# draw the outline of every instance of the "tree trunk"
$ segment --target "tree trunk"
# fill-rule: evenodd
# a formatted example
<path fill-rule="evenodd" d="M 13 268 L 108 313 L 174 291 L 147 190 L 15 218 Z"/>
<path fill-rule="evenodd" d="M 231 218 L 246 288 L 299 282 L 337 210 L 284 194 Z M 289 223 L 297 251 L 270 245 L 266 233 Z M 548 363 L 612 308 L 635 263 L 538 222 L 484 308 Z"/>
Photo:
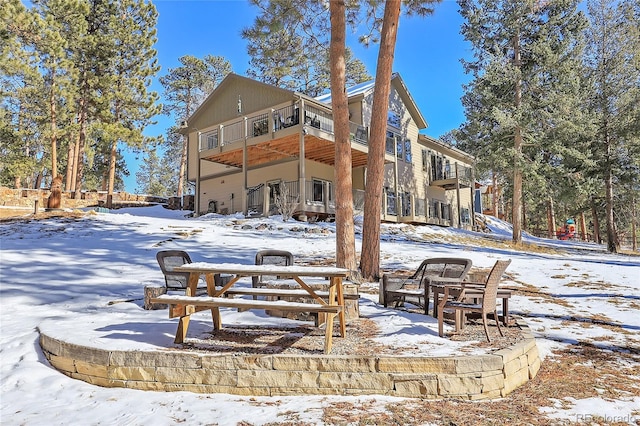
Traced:
<path fill-rule="evenodd" d="M 360 265 L 363 278 L 369 280 L 379 280 L 381 199 L 384 179 L 384 157 L 387 119 L 391 81 L 391 77 L 401 4 L 399 0 L 386 1 L 378 57 L 372 110 L 371 129 L 369 144 L 367 178 L 365 190 L 365 197 L 361 260 Z"/>
<path fill-rule="evenodd" d="M 605 130 L 605 148 L 606 152 L 605 157 L 605 174 L 604 178 L 605 188 L 605 207 L 607 231 L 607 250 L 612 253 L 617 253 L 620 249 L 615 222 L 614 212 L 613 181 L 613 177 L 611 159 L 611 141 L 608 131 Z"/>
<path fill-rule="evenodd" d="M 76 159 L 75 178 L 73 187 L 75 199 L 81 199 L 82 184 L 84 169 L 84 152 L 87 135 L 87 118 L 86 109 L 84 106 L 81 114 L 80 127 L 76 147 Z"/>
<path fill-rule="evenodd" d="M 596 203 L 594 198 L 592 198 L 592 210 L 593 230 L 593 234 L 594 240 L 597 244 L 601 244 L 602 242 L 600 234 L 600 228 L 599 224 L 598 213 Z"/>
<path fill-rule="evenodd" d="M 183 205 L 182 201 L 184 183 L 185 181 L 185 176 L 187 160 L 188 146 L 188 135 L 184 135 L 184 140 L 183 142 L 181 155 L 178 180 L 177 191 L 176 195 L 179 201 L 180 205 L 181 210 Z M 199 162 L 199 153 L 200 147 L 198 146 L 196 150 L 196 154 Z M 195 212 L 197 216 L 200 212 Z M 200 190 L 200 188 L 197 189 Z"/>
<path fill-rule="evenodd" d="M 50 110 L 51 146 L 51 175 L 52 179 L 56 178 L 58 174 L 57 167 L 57 115 L 53 82 L 53 76 L 52 81 L 50 92 Z"/>
<path fill-rule="evenodd" d="M 588 241 L 587 236 L 586 221 L 584 211 L 580 213 L 580 222 L 581 236 L 581 240 L 584 241 Z"/>
<path fill-rule="evenodd" d="M 75 157 L 76 159 L 75 150 L 75 143 L 69 143 L 68 145 L 67 160 L 68 158 L 66 172 L 65 187 L 67 191 L 73 191 L 72 181 L 73 183 L 73 176 L 75 176 Z"/>
<path fill-rule="evenodd" d="M 548 238 L 555 238 L 556 234 L 556 221 L 555 217 L 553 197 L 550 194 L 548 197 L 547 211 L 548 227 Z"/>
<path fill-rule="evenodd" d="M 637 241 L 637 219 L 636 200 L 634 196 L 632 196 L 632 203 L 631 207 L 632 211 L 631 223 L 632 227 L 632 248 L 633 252 L 636 252 L 638 248 Z"/>
<path fill-rule="evenodd" d="M 331 85 L 332 107 L 334 124 L 335 148 L 336 201 L 335 205 L 336 223 L 336 265 L 352 271 L 350 279 L 356 278 L 355 233 L 353 219 L 352 168 L 351 146 L 350 141 L 348 99 L 346 91 L 346 66 L 345 61 L 346 31 L 346 7 L 344 1 L 335 0 L 330 2 L 331 37 L 330 46 Z"/>
<path fill-rule="evenodd" d="M 520 124 L 516 124 L 514 138 L 514 165 L 512 215 L 513 232 L 512 239 L 514 243 L 519 244 L 522 240 L 522 173 L 520 159 L 522 152 L 523 139 Z M 520 111 L 522 100 L 522 82 L 519 77 L 515 84 L 515 109 Z M 514 64 L 517 69 L 521 66 L 520 49 L 520 39 L 518 33 L 514 38 Z"/>
<path fill-rule="evenodd" d="M 117 140 L 114 140 L 111 145 L 110 154 L 109 164 L 108 175 L 106 182 L 107 190 L 107 194 L 106 207 L 112 210 L 113 206 L 113 197 L 114 189 L 115 173 L 117 157 Z"/>
<path fill-rule="evenodd" d="M 115 177 L 115 173 L 117 158 L 117 138 L 115 137 L 111 144 L 110 154 L 109 159 L 109 165 L 107 181 L 107 194 L 106 207 L 110 209 L 113 208 L 113 197 Z M 120 119 L 120 113 L 119 104 L 116 100 L 115 107 L 114 118 L 117 123 Z"/>
<path fill-rule="evenodd" d="M 495 173 L 495 172 L 492 171 L 492 187 L 493 215 L 494 217 L 499 218 L 499 214 L 498 203 L 499 202 L 498 189 L 497 177 Z"/>

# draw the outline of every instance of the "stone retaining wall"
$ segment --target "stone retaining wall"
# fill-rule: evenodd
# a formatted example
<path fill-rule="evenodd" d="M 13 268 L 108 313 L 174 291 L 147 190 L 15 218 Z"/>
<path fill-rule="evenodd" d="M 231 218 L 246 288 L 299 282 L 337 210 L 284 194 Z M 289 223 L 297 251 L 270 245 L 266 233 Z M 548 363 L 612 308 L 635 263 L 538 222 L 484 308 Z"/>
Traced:
<path fill-rule="evenodd" d="M 35 203 L 42 209 L 47 207 L 47 202 L 51 192 L 47 189 L 16 189 L 4 187 L 0 187 L 0 206 L 15 207 L 28 207 L 33 208 Z M 83 191 L 78 198 L 73 197 L 75 194 L 71 192 L 62 192 L 61 208 L 80 208 L 98 206 L 102 207 L 106 205 L 107 191 Z M 129 207 L 147 204 L 167 204 L 170 206 L 175 203 L 174 197 L 170 199 L 146 195 L 132 194 L 125 192 L 114 192 L 112 201 L 115 207 Z"/>
<path fill-rule="evenodd" d="M 226 393 L 240 395 L 268 396 L 314 394 L 339 395 L 355 395 L 376 394 L 403 397 L 438 398 L 455 398 L 477 400 L 503 397 L 535 377 L 540 367 L 540 360 L 535 340 L 526 325 L 520 324 L 525 336 L 524 340 L 508 348 L 484 355 L 440 357 L 408 356 L 279 355 L 275 354 L 259 355 L 220 354 L 174 350 L 140 351 L 114 351 L 75 345 L 41 334 L 40 343 L 46 357 L 55 368 L 70 377 L 100 386 L 162 391 L 187 391 L 201 393 Z"/>

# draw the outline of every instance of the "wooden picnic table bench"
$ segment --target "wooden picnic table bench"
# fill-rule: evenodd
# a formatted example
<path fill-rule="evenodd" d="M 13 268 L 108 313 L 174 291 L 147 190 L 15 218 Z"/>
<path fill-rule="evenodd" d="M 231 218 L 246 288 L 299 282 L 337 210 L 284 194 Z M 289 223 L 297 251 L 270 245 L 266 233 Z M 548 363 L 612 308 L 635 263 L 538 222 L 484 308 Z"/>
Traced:
<path fill-rule="evenodd" d="M 152 299 L 153 303 L 169 304 L 169 318 L 180 317 L 174 343 L 183 343 L 186 336 L 191 314 L 208 309 L 212 311 L 212 317 L 215 331 L 221 329 L 220 307 L 228 307 L 242 309 L 276 309 L 284 311 L 314 312 L 326 314 L 325 327 L 326 325 L 324 352 L 330 354 L 332 343 L 333 319 L 338 314 L 341 338 L 346 336 L 346 328 L 344 310 L 344 296 L 342 286 L 342 278 L 347 276 L 348 271 L 342 268 L 302 266 L 292 265 L 287 266 L 269 265 L 217 264 L 200 262 L 188 264 L 174 268 L 176 271 L 189 272 L 189 281 L 185 295 L 162 295 Z M 258 275 L 275 275 L 285 278 L 292 278 L 302 289 L 243 288 L 233 286 L 241 278 Z M 236 299 L 222 296 L 235 295 L 305 296 L 314 299 L 314 303 L 306 303 L 277 300 Z M 329 277 L 329 292 L 313 290 L 301 277 Z M 234 275 L 222 288 L 216 289 L 213 276 L 220 273 Z M 205 275 L 209 296 L 196 296 L 196 288 L 201 275 Z"/>

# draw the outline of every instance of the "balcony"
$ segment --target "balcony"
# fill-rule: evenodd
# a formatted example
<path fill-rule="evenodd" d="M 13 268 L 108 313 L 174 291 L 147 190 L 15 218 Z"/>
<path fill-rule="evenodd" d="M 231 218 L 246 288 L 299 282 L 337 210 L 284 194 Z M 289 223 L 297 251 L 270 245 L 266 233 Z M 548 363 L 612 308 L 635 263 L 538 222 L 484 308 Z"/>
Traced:
<path fill-rule="evenodd" d="M 461 188 L 468 188 L 472 187 L 473 181 L 473 177 L 472 168 L 460 165 L 456 163 L 453 168 L 444 168 L 439 174 L 438 171 L 434 171 L 430 185 L 440 187 L 449 190 L 456 189 L 457 185 Z"/>
<path fill-rule="evenodd" d="M 300 103 L 283 105 L 223 123 L 214 128 L 202 133 L 199 140 L 200 159 L 206 160 L 232 167 L 242 168 L 244 157 L 243 153 L 246 145 L 246 161 L 248 167 L 254 167 L 283 160 L 299 158 L 301 145 L 300 139 L 304 134 L 304 158 L 330 165 L 335 165 L 335 145 L 334 124 L 331 112 L 325 104 Z M 352 166 L 357 167 L 366 165 L 368 148 L 368 128 L 350 121 L 349 125 L 352 151 Z"/>

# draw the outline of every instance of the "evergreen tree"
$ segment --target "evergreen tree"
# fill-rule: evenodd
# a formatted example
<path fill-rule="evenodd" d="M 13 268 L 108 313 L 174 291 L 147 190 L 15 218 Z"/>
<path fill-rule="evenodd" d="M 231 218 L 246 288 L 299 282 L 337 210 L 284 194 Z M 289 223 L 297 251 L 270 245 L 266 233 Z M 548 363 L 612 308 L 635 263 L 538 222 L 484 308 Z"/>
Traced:
<path fill-rule="evenodd" d="M 31 13 L 33 19 L 32 28 L 33 34 L 37 34 L 32 43 L 33 50 L 37 58 L 43 79 L 42 101 L 33 107 L 42 108 L 42 137 L 49 141 L 49 149 L 44 151 L 49 155 L 51 178 L 58 176 L 59 147 L 68 149 L 69 141 L 73 129 L 72 124 L 75 111 L 74 102 L 78 95 L 74 84 L 78 77 L 72 56 L 74 47 L 78 41 L 78 35 L 86 33 L 87 23 L 85 17 L 89 8 L 82 2 L 72 2 L 61 0 L 35 1 Z"/>
<path fill-rule="evenodd" d="M 161 157 L 158 154 L 158 147 L 150 144 L 144 153 L 144 157 L 136 176 L 136 180 L 138 185 L 137 192 L 159 196 L 168 197 L 174 196 L 176 192 L 176 181 L 177 176 L 172 168 L 171 160 L 166 154 Z"/>
<path fill-rule="evenodd" d="M 335 1 L 330 3 L 330 14 L 331 30 L 329 55 L 330 63 L 330 80 L 334 126 L 335 152 L 336 200 L 335 206 L 336 222 L 336 265 L 351 270 L 349 279 L 353 280 L 357 266 L 355 255 L 355 236 L 353 218 L 352 167 L 351 145 L 349 134 L 349 121 L 348 98 L 345 90 L 346 82 L 346 6 L 344 2 Z"/>
<path fill-rule="evenodd" d="M 295 0 L 272 1 L 268 0 L 252 0 L 253 4 L 261 10 L 251 27 L 243 28 L 242 35 L 248 42 L 247 50 L 251 60 L 247 74 L 251 77 L 269 84 L 287 89 L 301 92 L 313 97 L 326 93 L 330 86 L 329 38 L 329 28 L 330 18 L 325 4 L 321 1 Z M 345 51 L 345 82 L 348 86 L 372 79 L 363 63 L 354 56 L 348 46 Z M 345 8 L 345 22 L 353 22 L 347 16 L 349 10 Z M 351 2 L 348 7 L 353 8 L 359 7 L 358 2 Z"/>
<path fill-rule="evenodd" d="M 167 137 L 161 144 L 163 151 L 161 162 L 161 167 L 168 172 L 164 177 L 165 193 L 169 196 L 176 196 L 178 185 L 178 173 L 175 172 L 179 170 L 182 154 L 182 144 L 183 140 L 176 127 L 172 127 L 167 130 Z"/>
<path fill-rule="evenodd" d="M 129 146 L 138 148 L 146 141 L 142 133 L 147 124 L 151 124 L 151 118 L 160 112 L 157 93 L 148 91 L 152 78 L 159 70 L 156 60 L 156 51 L 152 48 L 156 41 L 156 29 L 157 13 L 153 5 L 142 0 L 120 0 L 117 5 L 117 13 L 111 17 L 110 27 L 115 45 L 110 72 L 112 89 L 108 93 L 110 107 L 105 118 L 101 120 L 106 142 L 110 144 L 107 205 L 111 208 L 111 200 L 114 188 L 116 173 L 118 142 L 123 142 Z"/>
<path fill-rule="evenodd" d="M 160 160 L 155 147 L 145 150 L 143 161 L 140 164 L 139 170 L 136 174 L 136 181 L 138 186 L 135 192 L 146 194 L 151 194 L 159 196 L 164 195 L 164 188 L 159 177 L 161 170 Z"/>
<path fill-rule="evenodd" d="M 176 68 L 171 68 L 165 76 L 160 77 L 160 81 L 164 88 L 164 95 L 166 102 L 163 108 L 164 113 L 175 116 L 177 123 L 186 121 L 195 110 L 214 89 L 225 76 L 231 72 L 231 64 L 222 57 L 209 55 L 202 59 L 187 55 L 178 59 L 182 65 Z M 188 136 L 185 135 L 182 144 L 181 159 L 178 174 L 177 196 L 182 197 L 186 180 L 186 169 L 188 142 Z"/>
<path fill-rule="evenodd" d="M 474 60 L 464 63 L 466 72 L 475 77 L 467 87 L 463 102 L 467 119 L 461 128 L 462 146 L 481 159 L 480 168 L 502 177 L 511 196 L 511 220 L 513 224 L 513 242 L 520 243 L 524 220 L 524 199 L 546 191 L 539 191 L 536 183 L 546 182 L 551 171 L 557 176 L 566 176 L 565 158 L 584 159 L 584 153 L 575 142 L 580 136 L 574 132 L 581 119 L 574 116 L 580 101 L 580 67 L 575 58 L 580 58 L 580 35 L 585 21 L 577 9 L 577 0 L 559 0 L 555 2 L 503 0 L 459 0 L 462 14 L 466 21 L 461 32 L 473 46 Z"/>
<path fill-rule="evenodd" d="M 25 48 L 25 44 L 33 40 L 28 12 L 19 1 L 13 0 L 4 4 L 0 11 L 0 119 L 2 123 L 0 127 L 3 137 L 0 143 L 0 154 L 2 154 L 2 163 L 0 167 L 0 182 L 18 188 L 33 181 L 38 169 L 38 150 L 41 118 L 40 111 L 37 107 L 42 87 L 42 78 L 37 69 L 37 63 L 32 53 Z"/>
<path fill-rule="evenodd" d="M 591 25 L 587 33 L 588 51 L 586 58 L 591 87 L 589 108 L 595 122 L 594 132 L 591 142 L 591 149 L 598 160 L 593 167 L 593 173 L 603 182 L 605 215 L 607 230 L 607 247 L 610 252 L 618 252 L 620 248 L 616 218 L 616 186 L 637 190 L 640 141 L 638 134 L 640 127 L 640 66 L 640 46 L 638 26 L 640 19 L 640 6 L 637 1 L 592 0 L 587 3 Z"/>
<path fill-rule="evenodd" d="M 382 23 L 380 45 L 378 55 L 376 74 L 376 82 L 374 90 L 368 154 L 367 161 L 367 184 L 365 190 L 362 244 L 360 266 L 361 274 L 365 280 L 379 279 L 380 273 L 380 223 L 382 200 L 381 201 L 384 179 L 384 162 L 387 119 L 393 62 L 399 22 L 401 11 L 401 2 L 397 0 L 384 1 L 384 13 Z M 441 0 L 415 0 L 406 2 L 406 13 L 424 16 L 434 13 L 430 6 Z M 371 10 L 370 15 L 376 15 Z"/>

